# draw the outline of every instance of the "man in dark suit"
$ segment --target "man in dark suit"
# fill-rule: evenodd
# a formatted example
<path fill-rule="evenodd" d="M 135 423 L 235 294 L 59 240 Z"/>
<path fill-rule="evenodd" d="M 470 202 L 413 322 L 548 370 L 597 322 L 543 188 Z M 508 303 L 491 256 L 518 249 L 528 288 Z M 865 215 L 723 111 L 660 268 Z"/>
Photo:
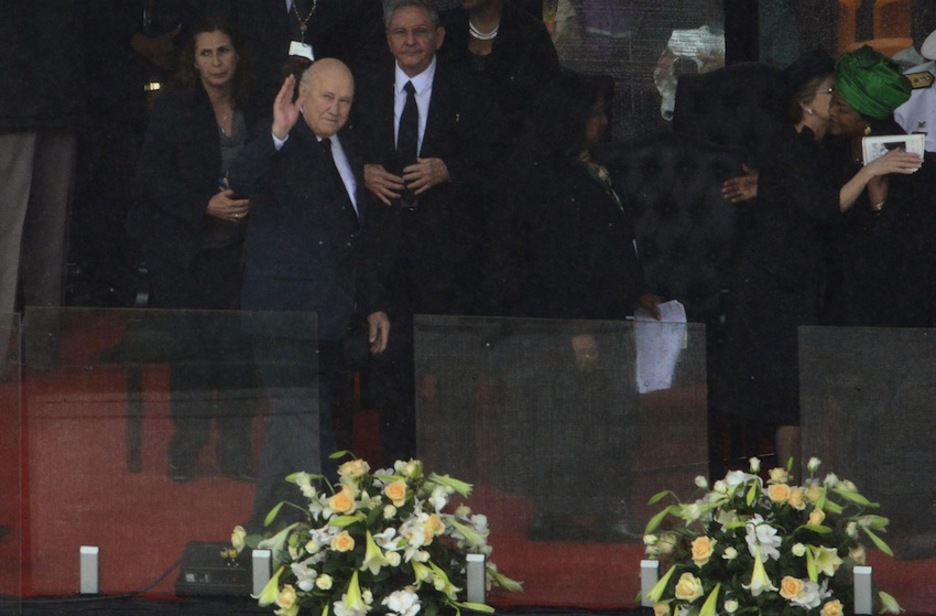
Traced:
<path fill-rule="evenodd" d="M 407 458 L 415 454 L 414 387 L 412 318 L 415 313 L 460 314 L 471 312 L 481 274 L 482 248 L 487 222 L 485 183 L 494 177 L 507 145 L 506 124 L 483 83 L 474 76 L 437 60 L 436 53 L 446 36 L 435 10 L 425 0 L 390 0 L 385 9 L 386 40 L 394 58 L 361 78 L 359 102 L 353 121 L 364 151 L 364 175 L 366 188 L 376 198 L 374 220 L 385 241 L 382 264 L 396 334 L 385 355 L 371 362 L 370 384 L 381 415 L 382 443 L 385 462 Z"/>
<path fill-rule="evenodd" d="M 313 335 L 282 323 L 272 343 L 256 350 L 270 402 L 270 419 L 261 460 L 253 519 L 260 519 L 280 500 L 294 496 L 282 480 L 289 473 L 313 468 L 321 459 L 323 472 L 334 474 L 334 462 L 326 457 L 337 448 L 332 417 L 332 407 L 346 352 L 356 339 L 362 356 L 367 342 L 372 354 L 381 354 L 388 343 L 389 321 L 383 308 L 378 277 L 367 261 L 367 205 L 358 189 L 363 186 L 358 158 L 342 132 L 354 97 L 354 82 L 348 66 L 332 58 L 316 61 L 302 76 L 298 96 L 293 102 L 294 76 L 287 77 L 275 100 L 271 132 L 247 147 L 230 173 L 231 188 L 249 198 L 252 205 L 247 237 L 242 309 L 258 311 L 313 312 L 317 314 L 318 358 L 314 354 Z M 356 314 L 368 325 L 356 331 Z M 319 392 L 311 390 L 317 372 Z"/>
<path fill-rule="evenodd" d="M 219 12 L 230 17 L 244 35 L 252 52 L 251 61 L 256 82 L 251 101 L 267 111 L 282 82 L 284 65 L 289 57 L 300 57 L 310 60 L 330 57 L 339 59 L 350 66 L 354 75 L 388 53 L 382 43 L 381 0 L 208 0 L 208 12 Z"/>

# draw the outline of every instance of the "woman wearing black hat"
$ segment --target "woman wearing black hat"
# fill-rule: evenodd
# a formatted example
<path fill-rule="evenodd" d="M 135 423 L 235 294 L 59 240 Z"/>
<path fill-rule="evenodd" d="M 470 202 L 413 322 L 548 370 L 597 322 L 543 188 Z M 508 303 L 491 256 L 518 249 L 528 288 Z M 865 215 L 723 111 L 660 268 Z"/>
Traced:
<path fill-rule="evenodd" d="M 850 209 L 872 178 L 896 170 L 897 160 L 903 165 L 905 154 L 895 153 L 863 168 L 843 185 L 835 179 L 840 175 L 822 143 L 830 123 L 830 107 L 836 82 L 833 60 L 825 53 L 815 52 L 802 57 L 785 70 L 784 79 L 788 94 L 784 120 L 772 139 L 772 159 L 765 161 L 758 180 L 758 203 L 750 212 L 752 224 L 744 237 L 732 288 L 727 335 L 714 388 L 714 407 L 734 419 L 743 427 L 753 448 L 761 438 L 773 439 L 779 463 L 784 464 L 789 457 L 799 458 L 799 407 L 797 327 L 819 323 L 820 300 L 824 277 L 824 254 L 828 231 L 841 220 L 842 213 Z M 759 453 L 756 449 L 739 453 Z"/>

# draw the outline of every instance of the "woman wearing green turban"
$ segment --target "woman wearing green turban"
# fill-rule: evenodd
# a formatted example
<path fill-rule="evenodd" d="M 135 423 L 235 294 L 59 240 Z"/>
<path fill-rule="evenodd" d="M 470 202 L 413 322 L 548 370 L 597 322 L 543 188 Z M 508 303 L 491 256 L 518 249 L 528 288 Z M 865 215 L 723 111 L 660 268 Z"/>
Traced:
<path fill-rule="evenodd" d="M 835 323 L 860 326 L 930 326 L 930 295 L 927 283 L 934 271 L 931 245 L 936 226 L 936 213 L 923 192 L 923 174 L 912 176 L 921 167 L 922 158 L 894 149 L 885 156 L 887 173 L 874 175 L 845 219 L 834 245 L 832 274 L 829 281 L 829 319 Z M 862 138 L 871 135 L 905 133 L 893 120 L 893 111 L 910 97 L 911 85 L 894 61 L 865 46 L 839 58 L 836 64 L 836 84 L 830 109 L 829 134 L 841 138 L 843 177 L 870 172 L 873 164 L 861 167 Z"/>

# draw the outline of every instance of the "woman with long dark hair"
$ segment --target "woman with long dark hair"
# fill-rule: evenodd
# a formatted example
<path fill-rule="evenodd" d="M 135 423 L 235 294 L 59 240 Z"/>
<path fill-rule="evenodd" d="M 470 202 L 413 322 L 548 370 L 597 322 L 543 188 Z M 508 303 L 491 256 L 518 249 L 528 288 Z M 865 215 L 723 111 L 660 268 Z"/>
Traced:
<path fill-rule="evenodd" d="M 154 108 L 139 161 L 138 174 L 139 199 L 127 225 L 141 244 L 151 283 L 150 307 L 168 309 L 231 310 L 239 308 L 243 245 L 250 203 L 234 194 L 226 185 L 226 170 L 245 144 L 248 121 L 244 114 L 247 77 L 245 52 L 236 33 L 223 21 L 209 20 L 196 25 L 180 62 L 178 85 L 161 96 Z M 193 479 L 197 457 L 209 437 L 211 418 L 218 416 L 220 432 L 218 464 L 223 474 L 239 479 L 250 479 L 248 459 L 250 411 L 241 407 L 243 399 L 228 400 L 223 411 L 213 410 L 212 391 L 243 387 L 245 375 L 236 372 L 213 370 L 209 366 L 173 365 L 170 382 L 173 393 L 171 408 L 176 430 L 170 448 L 170 477 L 179 483 Z M 199 346 L 199 340 L 187 340 L 188 347 Z"/>

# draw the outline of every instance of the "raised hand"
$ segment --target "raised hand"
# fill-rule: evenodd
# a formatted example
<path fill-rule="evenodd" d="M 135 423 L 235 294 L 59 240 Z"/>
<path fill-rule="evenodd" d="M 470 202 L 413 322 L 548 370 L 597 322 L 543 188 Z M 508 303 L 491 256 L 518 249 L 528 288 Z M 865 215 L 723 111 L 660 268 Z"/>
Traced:
<path fill-rule="evenodd" d="M 272 134 L 279 139 L 284 140 L 297 121 L 306 95 L 304 88 L 300 88 L 299 94 L 295 101 L 292 100 L 296 79 L 295 75 L 289 75 L 285 79 L 283 84 L 274 101 L 273 114 Z"/>

